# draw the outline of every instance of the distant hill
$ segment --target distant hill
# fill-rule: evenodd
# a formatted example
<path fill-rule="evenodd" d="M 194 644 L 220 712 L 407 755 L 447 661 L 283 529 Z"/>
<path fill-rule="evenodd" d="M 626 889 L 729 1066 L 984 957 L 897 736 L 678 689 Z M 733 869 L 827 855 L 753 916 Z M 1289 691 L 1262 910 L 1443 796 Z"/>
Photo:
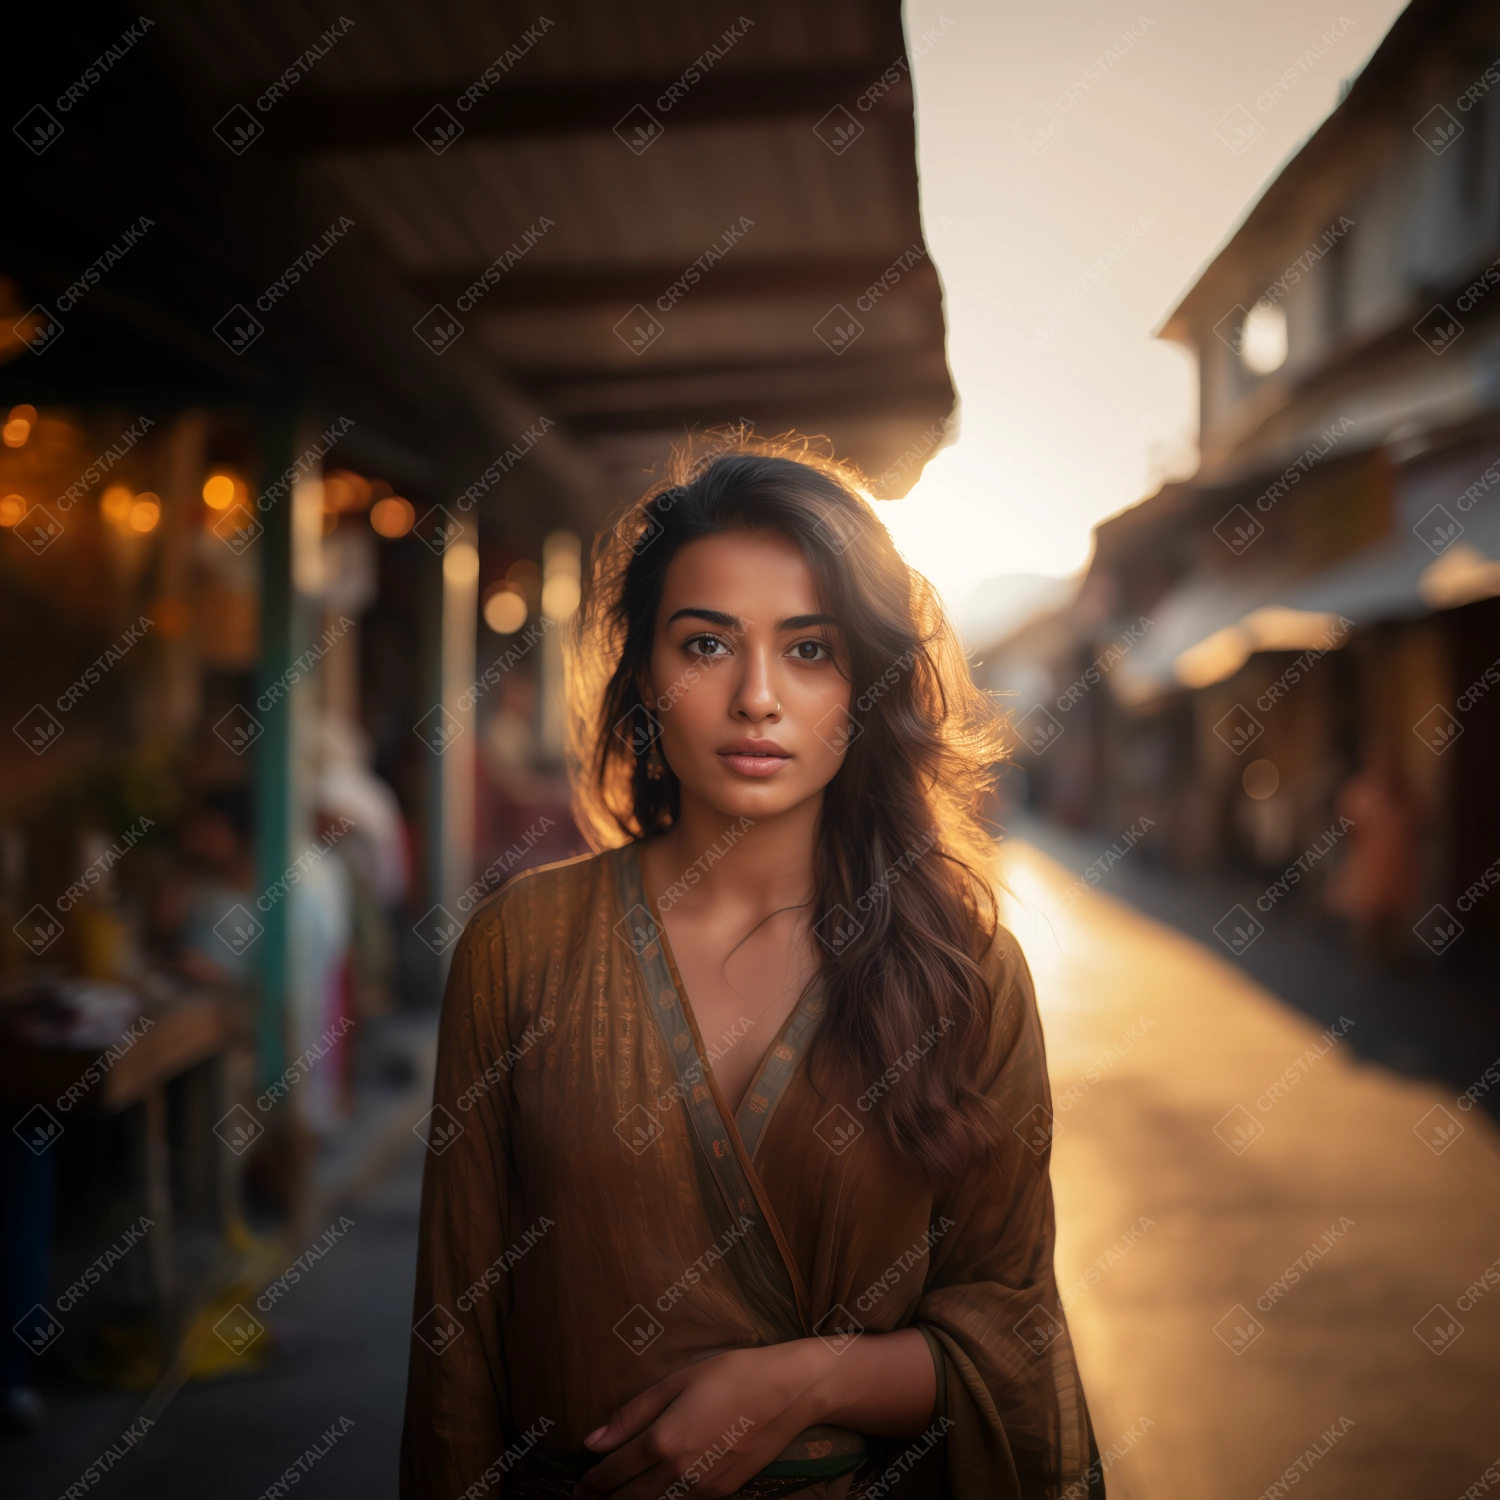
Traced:
<path fill-rule="evenodd" d="M 986 648 L 1005 638 L 1032 618 L 1061 606 L 1077 591 L 1078 577 L 1060 578 L 1023 573 L 997 576 L 986 580 L 957 601 L 949 601 L 950 610 L 966 647 L 972 650 Z"/>

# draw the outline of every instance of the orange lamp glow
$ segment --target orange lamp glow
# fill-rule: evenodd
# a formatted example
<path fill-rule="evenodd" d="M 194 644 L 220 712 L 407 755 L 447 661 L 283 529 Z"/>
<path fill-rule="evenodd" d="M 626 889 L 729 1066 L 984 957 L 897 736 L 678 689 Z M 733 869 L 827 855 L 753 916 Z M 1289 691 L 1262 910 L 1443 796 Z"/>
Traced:
<path fill-rule="evenodd" d="M 490 593 L 483 605 L 482 616 L 489 629 L 498 634 L 504 635 L 513 634 L 524 625 L 528 616 L 528 607 L 522 595 L 507 587 L 501 587 Z"/>
<path fill-rule="evenodd" d="M 237 483 L 233 476 L 223 472 L 215 472 L 206 479 L 202 488 L 202 497 L 208 508 L 221 511 L 229 508 L 236 499 Z"/>
<path fill-rule="evenodd" d="M 128 520 L 130 528 L 137 533 L 148 533 L 154 529 L 160 520 L 161 510 L 159 497 L 150 492 L 145 492 L 136 498 L 129 509 Z"/>
<path fill-rule="evenodd" d="M 356 473 L 345 469 L 330 470 L 323 478 L 323 500 L 325 512 L 342 513 L 362 510 L 369 505 L 372 495 L 371 481 Z"/>
<path fill-rule="evenodd" d="M 12 493 L 0 498 L 0 527 L 13 527 L 22 519 L 28 507 L 24 497 L 18 494 Z"/>
<path fill-rule="evenodd" d="M 0 435 L 7 447 L 18 448 L 24 445 L 28 439 L 31 431 L 31 423 L 25 419 L 12 416 L 0 430 Z"/>
<path fill-rule="evenodd" d="M 370 523 L 378 534 L 387 538 L 396 538 L 406 535 L 412 528 L 416 520 L 415 509 L 411 502 L 400 496 L 390 496 L 375 503 L 370 512 Z"/>
<path fill-rule="evenodd" d="M 125 526 L 128 522 L 135 495 L 127 485 L 118 484 L 108 487 L 102 494 L 100 504 L 101 514 L 105 520 L 116 526 Z"/>

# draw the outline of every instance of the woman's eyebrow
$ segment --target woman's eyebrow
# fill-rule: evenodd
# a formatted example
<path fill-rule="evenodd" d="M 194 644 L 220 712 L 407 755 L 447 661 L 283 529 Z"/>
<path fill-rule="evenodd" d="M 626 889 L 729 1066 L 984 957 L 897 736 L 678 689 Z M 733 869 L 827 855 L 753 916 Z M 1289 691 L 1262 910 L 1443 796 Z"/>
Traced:
<path fill-rule="evenodd" d="M 739 617 L 726 612 L 698 607 L 685 607 L 675 612 L 666 623 L 670 624 L 684 618 L 696 619 L 737 631 L 744 631 L 746 622 Z M 822 625 L 839 626 L 838 620 L 830 614 L 811 613 L 787 617 L 777 622 L 775 629 L 779 632 L 799 630 Z"/>
<path fill-rule="evenodd" d="M 677 610 L 666 623 L 670 624 L 682 618 L 691 618 L 698 619 L 732 629 L 743 629 L 745 623 L 738 617 L 722 611 L 692 607 Z"/>

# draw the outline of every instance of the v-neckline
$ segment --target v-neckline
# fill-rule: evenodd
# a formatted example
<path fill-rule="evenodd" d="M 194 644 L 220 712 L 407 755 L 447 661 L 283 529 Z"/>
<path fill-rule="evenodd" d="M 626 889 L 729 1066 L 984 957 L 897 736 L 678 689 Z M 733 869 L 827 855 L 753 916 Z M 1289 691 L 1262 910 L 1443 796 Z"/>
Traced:
<path fill-rule="evenodd" d="M 777 1056 L 777 1048 L 784 1045 L 788 1032 L 820 987 L 821 971 L 815 970 L 760 1057 L 749 1083 L 735 1110 L 728 1110 L 726 1096 L 704 1042 L 704 1037 L 674 954 L 664 919 L 657 915 L 656 901 L 650 886 L 641 843 L 637 842 L 628 850 L 635 860 L 636 872 L 662 953 L 722 1118 L 747 1143 L 747 1154 L 753 1157 L 755 1148 L 747 1140 L 747 1111 L 761 1095 L 761 1087 Z"/>

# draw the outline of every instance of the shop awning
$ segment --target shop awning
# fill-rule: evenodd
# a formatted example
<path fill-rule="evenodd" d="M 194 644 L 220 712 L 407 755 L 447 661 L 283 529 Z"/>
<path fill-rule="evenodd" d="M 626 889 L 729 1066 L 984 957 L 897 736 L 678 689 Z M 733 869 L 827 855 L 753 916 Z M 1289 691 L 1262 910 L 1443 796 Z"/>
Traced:
<path fill-rule="evenodd" d="M 1271 568 L 1241 577 L 1233 574 L 1194 575 L 1172 590 L 1152 612 L 1153 629 L 1112 672 L 1110 681 L 1120 701 L 1136 706 L 1175 689 L 1203 687 L 1231 676 L 1256 651 L 1337 647 L 1346 642 L 1352 630 L 1383 621 L 1410 619 L 1500 595 L 1500 503 L 1458 519 L 1451 510 L 1429 516 L 1419 529 L 1407 528 L 1329 568 L 1294 583 Z"/>
<path fill-rule="evenodd" d="M 1178 688 L 1207 685 L 1203 680 L 1187 681 L 1178 676 L 1177 661 L 1223 631 L 1230 629 L 1288 588 L 1288 573 L 1271 565 L 1248 572 L 1191 573 L 1147 613 L 1152 625 L 1144 636 L 1112 670 L 1108 680 L 1118 700 L 1135 707 Z"/>
<path fill-rule="evenodd" d="M 899 0 L 841 0 L 821 8 L 644 1 L 628 10 L 596 5 L 555 18 L 474 0 L 440 0 L 417 13 L 379 5 L 317 23 L 289 0 L 166 1 L 148 38 L 128 56 L 129 97 L 100 89 L 40 156 L 15 147 L 0 262 L 16 307 L 51 306 L 70 280 L 144 212 L 156 226 L 83 307 L 48 357 L 0 363 L 0 394 L 45 405 L 137 396 L 100 382 L 127 364 L 196 399 L 258 399 L 291 372 L 321 405 L 354 420 L 342 457 L 439 494 L 459 494 L 492 469 L 482 509 L 511 527 L 596 526 L 688 432 L 725 424 L 823 435 L 892 497 L 905 493 L 941 442 L 955 396 L 946 361 L 942 289 L 924 240 L 918 202 L 913 104 Z M 83 52 L 73 12 L 41 9 L 28 19 L 39 34 L 15 53 L 46 60 Z M 93 337 L 103 322 L 130 326 L 130 357 Z M 156 344 L 172 368 L 160 376 L 148 359 Z"/>
<path fill-rule="evenodd" d="M 1396 619 L 1410 619 L 1500 594 L 1500 496 L 1483 498 L 1465 515 L 1451 498 L 1447 506 L 1434 506 L 1412 526 L 1404 525 L 1384 541 L 1305 581 L 1279 601 L 1294 608 L 1335 612 L 1361 625 Z"/>

